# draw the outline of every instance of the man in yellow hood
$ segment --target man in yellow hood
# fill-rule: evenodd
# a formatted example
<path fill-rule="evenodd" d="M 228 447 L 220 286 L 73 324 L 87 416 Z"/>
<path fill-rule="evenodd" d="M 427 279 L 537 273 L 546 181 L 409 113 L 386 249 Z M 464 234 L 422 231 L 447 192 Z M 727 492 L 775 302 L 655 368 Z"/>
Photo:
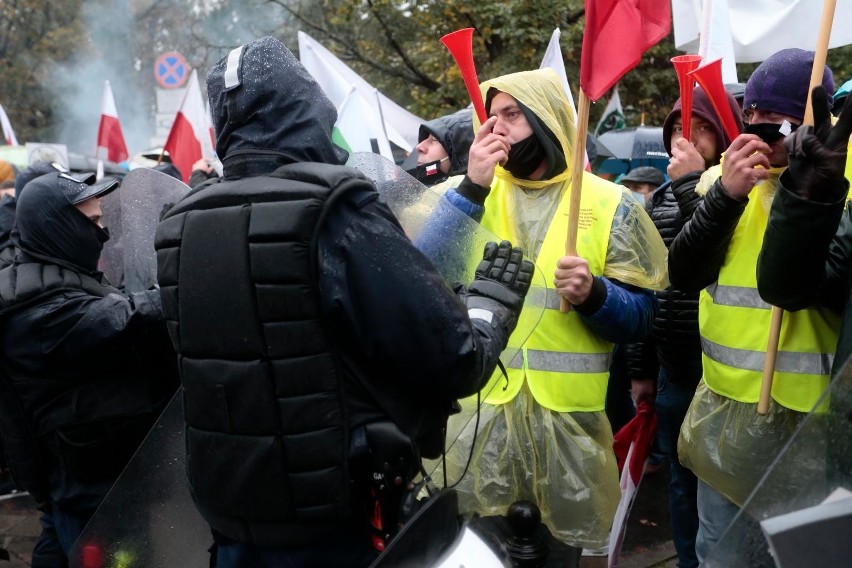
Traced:
<path fill-rule="evenodd" d="M 457 188 L 448 189 L 443 198 L 497 234 L 526 249 L 544 271 L 547 283 L 544 315 L 516 358 L 506 364 L 508 378 L 496 375 L 484 390 L 480 426 L 470 470 L 458 485 L 462 507 L 487 515 L 502 515 L 514 500 L 529 499 L 541 508 L 543 521 L 557 539 L 573 548 L 574 564 L 579 560 L 579 548 L 599 548 L 605 545 L 620 494 L 616 464 L 612 449 L 612 432 L 604 411 L 608 375 L 614 343 L 638 340 L 648 332 L 656 310 L 656 300 L 650 290 L 666 287 L 665 246 L 641 205 L 631 197 L 629 191 L 588 173 L 583 174 L 576 257 L 565 254 L 571 186 L 571 158 L 576 130 L 569 101 L 555 73 L 549 68 L 497 77 L 480 85 L 489 118 L 479 126 L 470 153 L 467 174 Z M 448 456 L 451 480 L 463 470 L 468 455 L 462 450 Z M 566 314 L 559 311 L 562 297 L 573 306 Z M 469 442 L 475 429 L 472 425 L 460 438 Z"/>

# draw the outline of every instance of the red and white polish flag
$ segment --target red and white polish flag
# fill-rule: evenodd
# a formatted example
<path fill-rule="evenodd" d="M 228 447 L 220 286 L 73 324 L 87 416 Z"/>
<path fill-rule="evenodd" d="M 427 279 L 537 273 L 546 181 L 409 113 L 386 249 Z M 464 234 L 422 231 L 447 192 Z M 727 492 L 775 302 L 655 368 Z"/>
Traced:
<path fill-rule="evenodd" d="M 214 154 L 210 122 L 201 93 L 196 70 L 193 70 L 189 79 L 181 106 L 176 116 L 164 147 L 169 153 L 171 161 L 180 171 L 184 182 L 188 183 L 193 165 L 202 158 L 213 158 Z"/>
<path fill-rule="evenodd" d="M 6 113 L 1 104 L 0 106 L 0 123 L 5 141 L 6 145 L 19 145 L 15 135 L 10 122 Z"/>
<path fill-rule="evenodd" d="M 105 83 L 103 93 L 100 119 L 97 138 L 97 149 L 105 148 L 107 152 L 107 159 L 113 162 L 118 162 L 125 161 L 129 156 L 119 119 L 112 91 L 108 79 Z"/>

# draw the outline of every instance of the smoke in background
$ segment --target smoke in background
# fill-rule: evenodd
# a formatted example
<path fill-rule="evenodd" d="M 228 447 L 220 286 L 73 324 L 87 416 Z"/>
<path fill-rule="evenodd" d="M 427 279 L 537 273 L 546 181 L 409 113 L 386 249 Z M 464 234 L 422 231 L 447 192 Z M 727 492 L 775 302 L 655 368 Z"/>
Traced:
<path fill-rule="evenodd" d="M 160 54 L 171 51 L 181 52 L 190 65 L 197 68 L 202 91 L 206 97 L 204 80 L 208 67 L 234 47 L 263 35 L 276 34 L 274 30 L 287 29 L 283 13 L 268 4 L 253 0 L 155 0 L 144 3 L 125 0 L 87 0 L 83 7 L 83 17 L 88 38 L 81 39 L 81 44 L 68 49 L 79 48 L 79 54 L 71 58 L 71 63 L 53 67 L 48 74 L 50 84 L 45 86 L 55 95 L 56 139 L 41 141 L 67 144 L 69 152 L 94 155 L 104 81 L 110 81 L 128 150 L 132 156 L 152 147 L 152 139 L 156 133 L 156 83 L 153 64 Z M 102 151 L 99 157 L 106 159 Z"/>

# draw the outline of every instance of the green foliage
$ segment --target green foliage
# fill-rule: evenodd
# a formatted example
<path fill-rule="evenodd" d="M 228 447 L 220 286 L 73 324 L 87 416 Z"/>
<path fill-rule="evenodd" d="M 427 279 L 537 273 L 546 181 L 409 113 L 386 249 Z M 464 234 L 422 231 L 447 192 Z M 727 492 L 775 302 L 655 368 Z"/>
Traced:
<path fill-rule="evenodd" d="M 139 0 L 0 0 L 0 67 L 5 79 L 0 85 L 0 99 L 11 118 L 20 140 L 73 142 L 60 136 L 69 132 L 67 110 L 62 104 L 71 96 L 93 99 L 92 88 L 73 83 L 75 71 L 96 60 L 108 67 L 124 125 L 126 108 L 138 109 L 140 123 L 153 123 L 153 61 L 161 53 L 174 50 L 183 54 L 203 79 L 206 69 L 235 46 L 266 34 L 278 36 L 294 53 L 298 51 L 296 32 L 302 29 L 322 43 L 378 89 L 419 116 L 429 119 L 465 106 L 470 102 L 458 69 L 440 39 L 444 34 L 466 27 L 476 28 L 471 48 L 480 80 L 539 67 L 552 31 L 559 26 L 567 75 L 576 99 L 578 93 L 580 57 L 584 24 L 583 0 L 504 0 L 500 2 L 421 0 Z M 677 79 L 669 59 L 677 54 L 671 34 L 642 57 L 641 63 L 618 83 L 628 125 L 661 124 L 679 94 Z M 839 85 L 852 75 L 852 46 L 829 50 L 828 61 Z M 591 106 L 589 122 L 593 128 L 602 113 L 606 99 Z M 737 65 L 741 81 L 745 81 L 755 64 Z"/>
<path fill-rule="evenodd" d="M 3 0 L 0 4 L 0 70 L 4 79 L 0 84 L 0 102 L 13 121 L 16 137 L 22 142 L 26 140 L 50 139 L 54 118 L 51 93 L 43 87 L 50 79 L 47 71 L 50 63 L 69 60 L 80 43 L 82 24 L 80 15 L 81 0 L 70 0 L 60 3 L 47 0 Z"/>

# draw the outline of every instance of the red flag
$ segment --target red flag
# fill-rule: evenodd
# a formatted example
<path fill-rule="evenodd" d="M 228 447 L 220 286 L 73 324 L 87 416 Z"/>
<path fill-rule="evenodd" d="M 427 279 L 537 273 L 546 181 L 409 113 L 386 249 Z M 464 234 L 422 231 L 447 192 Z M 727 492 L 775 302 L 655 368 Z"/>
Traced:
<path fill-rule="evenodd" d="M 127 160 L 129 154 L 126 145 L 121 128 L 112 91 L 108 79 L 105 83 L 103 92 L 101 113 L 97 138 L 97 148 L 106 148 L 107 152 L 107 159 L 114 162 L 119 162 Z"/>
<path fill-rule="evenodd" d="M 586 20 L 581 57 L 581 68 L 580 87 L 592 101 L 598 100 L 628 71 L 637 65 L 641 59 L 642 54 L 668 34 L 671 26 L 671 3 L 667 0 L 585 0 L 585 16 Z"/>
<path fill-rule="evenodd" d="M 621 474 L 620 482 L 622 494 L 612 526 L 609 543 L 609 568 L 616 566 L 625 534 L 627 522 L 644 470 L 644 465 L 650 453 L 656 427 L 656 417 L 654 407 L 646 401 L 641 401 L 637 408 L 636 415 L 614 435 L 613 448 Z"/>
<path fill-rule="evenodd" d="M 193 70 L 188 82 L 181 107 L 176 116 L 163 149 L 168 151 L 171 160 L 181 173 L 184 182 L 188 183 L 193 165 L 203 157 L 213 158 L 213 150 L 210 123 L 201 94 L 196 71 Z"/>

